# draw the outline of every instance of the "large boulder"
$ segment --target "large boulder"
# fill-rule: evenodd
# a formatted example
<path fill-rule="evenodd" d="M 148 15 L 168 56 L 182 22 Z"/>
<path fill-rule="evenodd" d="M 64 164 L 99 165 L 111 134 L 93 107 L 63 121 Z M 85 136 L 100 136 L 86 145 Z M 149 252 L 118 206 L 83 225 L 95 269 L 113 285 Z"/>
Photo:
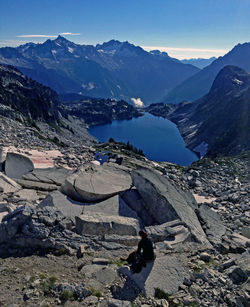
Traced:
<path fill-rule="evenodd" d="M 88 170 L 82 169 L 78 172 L 70 176 L 66 179 L 64 184 L 61 188 L 61 191 L 68 196 L 76 201 L 91 202 L 101 201 L 111 197 L 130 188 L 132 184 L 131 178 L 128 172 L 120 167 L 116 167 L 107 165 L 97 166 L 92 165 Z"/>
<path fill-rule="evenodd" d="M 185 270 L 180 259 L 176 256 L 166 256 L 158 258 L 154 261 L 147 264 L 145 268 L 143 268 L 141 272 L 137 274 L 133 274 L 128 267 L 121 267 L 118 271 L 121 275 L 126 276 L 128 279 L 133 281 L 142 292 L 142 293 L 148 297 L 154 297 L 156 288 L 162 290 L 168 294 L 172 294 L 178 291 L 180 284 L 182 286 L 185 275 Z"/>
<path fill-rule="evenodd" d="M 34 167 L 34 165 L 32 161 L 27 157 L 21 154 L 8 152 L 6 157 L 5 166 L 5 172 L 8 177 L 17 179 L 21 179 L 23 175 L 33 171 Z"/>
<path fill-rule="evenodd" d="M 211 246 L 210 245 L 195 213 L 193 199 L 189 192 L 184 193 L 177 187 L 172 185 L 167 178 L 164 177 L 157 172 L 146 168 L 143 168 L 133 171 L 131 175 L 134 185 L 137 189 L 143 199 L 146 206 L 149 212 L 159 224 L 178 219 L 185 223 L 185 224 L 190 230 L 195 241 Z M 192 198 L 192 205 L 187 201 Z M 188 194 L 185 198 L 184 194 Z"/>
<path fill-rule="evenodd" d="M 11 192 L 15 192 L 20 189 L 22 188 L 13 180 L 2 173 L 0 171 L 0 192 L 8 193 Z"/>
<path fill-rule="evenodd" d="M 106 215 L 95 213 L 94 216 L 85 214 L 86 215 L 76 216 L 75 221 L 76 219 L 76 230 L 78 234 L 83 235 L 102 235 L 102 236 L 106 234 L 110 235 L 114 234 L 121 235 L 136 235 L 140 228 L 139 222 L 135 219 L 111 215 Z"/>
<path fill-rule="evenodd" d="M 226 228 L 223 224 L 220 218 L 220 216 L 207 205 L 206 204 L 202 204 L 197 211 L 199 219 L 207 236 L 209 241 L 214 244 L 220 244 L 221 242 L 222 237 L 226 232 Z"/>

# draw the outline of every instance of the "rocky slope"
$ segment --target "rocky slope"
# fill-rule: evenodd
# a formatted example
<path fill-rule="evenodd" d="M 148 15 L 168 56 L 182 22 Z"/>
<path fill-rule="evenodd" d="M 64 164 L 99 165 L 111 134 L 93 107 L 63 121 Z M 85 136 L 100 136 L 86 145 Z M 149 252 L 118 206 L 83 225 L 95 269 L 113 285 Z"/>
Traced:
<path fill-rule="evenodd" d="M 80 93 L 86 96 L 123 99 L 128 100 L 133 97 L 136 98 L 140 97 L 147 105 L 150 102 L 159 101 L 162 97 L 166 95 L 167 91 L 200 70 L 197 67 L 179 62 L 175 59 L 170 58 L 166 53 L 150 53 L 127 42 L 121 42 L 113 40 L 95 47 L 90 45 L 79 45 L 69 41 L 60 36 L 54 40 L 48 40 L 42 44 L 35 44 L 31 43 L 20 46 L 16 48 L 0 48 L 0 63 L 12 65 L 16 67 L 26 75 L 54 89 L 59 93 Z"/>
<path fill-rule="evenodd" d="M 222 57 L 220 57 L 214 61 L 209 65 L 177 86 L 177 87 L 170 91 L 167 95 L 162 101 L 169 103 L 178 103 L 184 101 L 192 101 L 197 99 L 203 96 L 208 93 L 216 76 L 223 67 L 227 65 L 234 65 L 240 67 L 250 73 L 250 63 L 249 59 L 250 53 L 250 43 L 245 43 L 236 45 L 232 50 Z"/>
<path fill-rule="evenodd" d="M 40 84 L 35 81 L 28 78 L 22 74 L 22 73 L 11 66 L 0 65 L 0 103 L 17 111 L 23 114 L 23 118 L 34 120 L 42 120 L 48 122 L 55 122 L 60 119 L 60 114 L 57 108 L 59 103 L 59 99 L 57 94 L 51 89 Z"/>
<path fill-rule="evenodd" d="M 171 105 L 157 104 L 151 105 L 147 110 L 151 113 L 158 116 L 165 116 L 177 124 L 184 139 L 187 146 L 191 149 L 201 154 L 215 155 L 219 154 L 224 155 L 231 155 L 245 151 L 250 149 L 250 133 L 249 129 L 250 125 L 250 106 L 249 102 L 250 96 L 250 74 L 239 68 L 234 66 L 225 66 L 219 73 L 215 79 L 209 93 L 200 99 L 191 103 L 185 102 L 176 106 Z"/>

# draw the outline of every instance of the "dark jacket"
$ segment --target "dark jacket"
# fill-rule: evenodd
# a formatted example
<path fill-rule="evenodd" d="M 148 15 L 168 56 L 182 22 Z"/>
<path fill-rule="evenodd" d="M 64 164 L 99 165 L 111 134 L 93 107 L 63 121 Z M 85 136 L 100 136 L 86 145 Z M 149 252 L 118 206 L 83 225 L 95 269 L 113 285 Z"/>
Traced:
<path fill-rule="evenodd" d="M 142 238 L 138 245 L 137 253 L 141 255 L 145 260 L 154 260 L 155 257 L 153 249 L 153 244 L 151 240 L 147 237 L 146 238 Z"/>

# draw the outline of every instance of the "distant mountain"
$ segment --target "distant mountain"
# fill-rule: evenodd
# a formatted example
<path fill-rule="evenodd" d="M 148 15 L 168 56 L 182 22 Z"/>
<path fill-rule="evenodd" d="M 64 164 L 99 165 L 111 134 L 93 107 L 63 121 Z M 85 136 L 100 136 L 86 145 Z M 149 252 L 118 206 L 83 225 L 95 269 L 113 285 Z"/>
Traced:
<path fill-rule="evenodd" d="M 0 63 L 12 65 L 16 67 L 26 75 L 56 90 L 59 94 L 72 93 L 76 93 L 85 96 L 122 99 L 141 98 L 144 103 L 159 101 L 165 96 L 169 90 L 176 86 L 187 78 L 198 72 L 198 68 L 188 64 L 184 64 L 164 53 L 158 51 L 148 52 L 127 42 L 121 42 L 114 40 L 94 46 L 88 45 L 79 45 L 69 41 L 59 35 L 55 40 L 48 40 L 42 44 L 29 43 L 15 48 L 6 47 L 0 49 Z"/>
<path fill-rule="evenodd" d="M 233 66 L 225 66 L 216 77 L 208 94 L 194 102 L 184 102 L 178 105 L 153 104 L 146 110 L 155 115 L 167 117 L 171 120 L 176 123 L 185 141 L 187 147 L 203 155 L 207 152 L 208 155 L 231 155 L 240 153 L 250 149 L 250 74 L 240 68 Z"/>
<path fill-rule="evenodd" d="M 198 58 L 184 59 L 180 61 L 185 64 L 190 64 L 195 66 L 201 69 L 202 69 L 207 66 L 211 64 L 215 59 L 216 61 L 216 57 L 212 57 L 208 59 L 200 58 Z"/>
<path fill-rule="evenodd" d="M 57 93 L 49 88 L 25 76 L 19 71 L 12 66 L 8 66 L 0 65 L 0 104 L 21 113 L 25 119 L 36 120 L 40 120 L 48 122 L 53 122 L 57 121 L 60 117 L 60 113 L 58 111 L 59 99 Z"/>
<path fill-rule="evenodd" d="M 212 85 L 214 79 L 218 73 L 224 66 L 229 65 L 234 65 L 239 67 L 249 72 L 250 72 L 250 43 L 246 43 L 242 44 L 239 44 L 236 46 L 228 53 L 222 57 L 220 57 L 214 61 L 208 66 L 203 69 L 194 75 L 190 77 L 169 92 L 166 96 L 162 101 L 169 103 L 178 103 L 184 101 L 192 101 L 197 99 L 208 93 Z"/>

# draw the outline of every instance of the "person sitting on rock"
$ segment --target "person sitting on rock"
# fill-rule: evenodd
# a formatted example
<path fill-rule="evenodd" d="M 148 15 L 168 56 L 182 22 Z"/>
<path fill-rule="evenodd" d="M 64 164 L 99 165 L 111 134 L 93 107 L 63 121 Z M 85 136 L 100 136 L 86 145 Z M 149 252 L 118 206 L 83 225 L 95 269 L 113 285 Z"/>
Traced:
<path fill-rule="evenodd" d="M 138 247 L 136 251 L 130 253 L 128 257 L 121 257 L 120 259 L 124 261 L 127 261 L 130 265 L 131 263 L 131 269 L 133 273 L 139 273 L 142 269 L 142 267 L 146 267 L 146 262 L 149 262 L 154 260 L 155 259 L 155 255 L 153 249 L 153 245 L 152 240 L 148 238 L 148 234 L 145 231 L 141 230 L 140 232 L 139 230 L 139 235 L 141 238 L 140 242 L 138 243 Z"/>
<path fill-rule="evenodd" d="M 141 230 L 140 232 L 139 230 L 139 235 L 141 238 L 140 242 L 138 243 L 137 254 L 141 256 L 145 261 L 151 261 L 155 259 L 155 256 L 153 248 L 153 244 L 150 238 L 148 238 L 148 235 L 146 231 Z"/>

